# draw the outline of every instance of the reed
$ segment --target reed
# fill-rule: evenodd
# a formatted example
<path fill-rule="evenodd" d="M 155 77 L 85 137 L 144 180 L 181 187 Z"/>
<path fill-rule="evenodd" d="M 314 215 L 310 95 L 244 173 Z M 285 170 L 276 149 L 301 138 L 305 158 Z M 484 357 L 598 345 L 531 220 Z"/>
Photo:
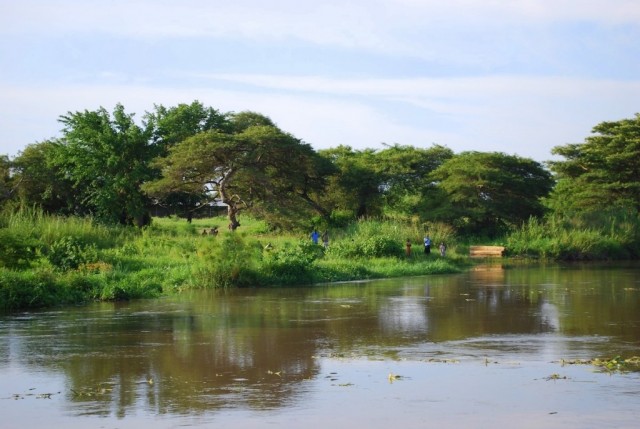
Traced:
<path fill-rule="evenodd" d="M 628 217 L 623 219 L 616 216 L 609 216 L 596 222 L 579 218 L 569 219 L 556 216 L 552 216 L 543 220 L 532 218 L 518 229 L 512 231 L 505 239 L 508 253 L 512 256 L 537 257 L 564 260 L 585 260 L 626 259 L 637 258 L 639 254 L 638 250 L 640 223 L 637 218 Z"/>

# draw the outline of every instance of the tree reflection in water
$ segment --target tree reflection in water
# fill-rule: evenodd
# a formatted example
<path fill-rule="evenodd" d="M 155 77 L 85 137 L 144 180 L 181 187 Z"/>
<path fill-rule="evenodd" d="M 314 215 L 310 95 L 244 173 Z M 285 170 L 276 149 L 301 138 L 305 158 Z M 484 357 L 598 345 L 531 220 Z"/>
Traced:
<path fill-rule="evenodd" d="M 0 318 L 0 370 L 20 368 L 26 378 L 35 373 L 59 374 L 64 377 L 64 407 L 73 415 L 93 415 L 122 418 L 141 412 L 160 415 L 196 415 L 231 409 L 254 410 L 277 410 L 302 404 L 314 394 L 312 381 L 323 377 L 320 361 L 327 358 L 406 359 L 421 362 L 435 357 L 477 359 L 489 355 L 551 358 L 604 356 L 612 344 L 639 344 L 640 334 L 633 323 L 640 311 L 636 280 L 639 268 L 596 269 L 582 266 L 509 267 L 500 265 L 479 268 L 462 275 L 413 278 L 318 286 L 307 288 L 198 291 L 159 300 L 124 303 L 100 303 L 78 308 L 11 315 Z M 605 342 L 593 341 L 593 337 L 610 338 Z"/>

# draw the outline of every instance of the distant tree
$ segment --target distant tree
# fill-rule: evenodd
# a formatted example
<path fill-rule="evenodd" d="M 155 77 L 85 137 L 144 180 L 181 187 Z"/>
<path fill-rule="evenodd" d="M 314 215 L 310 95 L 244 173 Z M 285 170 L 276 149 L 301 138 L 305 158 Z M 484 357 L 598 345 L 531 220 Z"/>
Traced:
<path fill-rule="evenodd" d="M 155 157 L 164 157 L 168 155 L 170 148 L 187 139 L 205 131 L 217 131 L 225 133 L 232 131 L 232 124 L 227 113 L 222 113 L 212 107 L 206 107 L 197 100 L 189 104 L 181 104 L 177 106 L 168 108 L 162 105 L 155 105 L 153 112 L 147 113 L 145 120 L 153 129 L 153 144 Z M 190 221 L 197 211 L 207 207 L 208 196 L 203 189 L 189 190 L 182 190 L 171 192 L 154 194 L 154 203 L 181 215 Z M 158 179 L 161 173 L 157 169 L 151 179 Z"/>
<path fill-rule="evenodd" d="M 222 113 L 211 107 L 206 107 L 200 102 L 196 100 L 189 104 L 178 104 L 177 106 L 168 108 L 162 105 L 155 105 L 153 111 L 146 114 L 145 121 L 153 126 L 153 132 L 152 136 L 154 144 L 159 151 L 158 155 L 162 156 L 166 155 L 166 150 L 172 146 L 186 139 L 204 131 L 215 130 L 223 132 L 231 132 L 231 123 L 229 119 L 229 114 Z"/>
<path fill-rule="evenodd" d="M 67 179 L 64 171 L 54 163 L 61 146 L 53 141 L 44 141 L 42 142 L 28 145 L 13 161 L 15 171 L 16 191 L 18 198 L 23 206 L 37 206 L 46 212 L 66 215 L 73 213 L 80 203 L 73 188 L 73 183 Z"/>
<path fill-rule="evenodd" d="M 549 194 L 554 183 L 550 173 L 539 163 L 529 159 L 501 153 L 463 152 L 446 161 L 430 175 L 444 198 L 435 199 L 439 205 L 432 207 L 431 213 L 434 219 L 450 223 L 463 232 L 493 236 L 501 232 L 508 226 L 517 225 L 532 216 L 540 216 L 545 212 L 541 199 Z"/>
<path fill-rule="evenodd" d="M 153 196 L 176 192 L 185 192 L 190 194 L 205 193 L 211 202 L 215 201 L 226 205 L 231 229 L 239 227 L 237 216 L 240 212 L 266 206 L 283 207 L 305 199 L 320 189 L 323 181 L 315 169 L 318 165 L 315 160 L 316 155 L 310 146 L 273 125 L 269 118 L 250 112 L 231 116 L 231 133 L 212 130 L 199 133 L 170 148 L 168 156 L 155 161 L 155 165 L 161 169 L 162 177 L 145 185 L 144 189 Z"/>
<path fill-rule="evenodd" d="M 7 201 L 12 197 L 13 191 L 13 182 L 11 174 L 11 169 L 12 163 L 7 155 L 0 155 L 0 207 L 2 207 L 6 201 Z"/>
<path fill-rule="evenodd" d="M 149 163 L 154 154 L 154 148 L 150 145 L 152 128 L 149 124 L 137 125 L 133 119 L 133 114 L 127 114 L 122 105 L 118 104 L 111 115 L 104 107 L 94 111 L 74 112 L 60 117 L 60 122 L 64 124 L 63 137 L 59 140 L 60 150 L 56 152 L 55 165 L 63 170 L 80 198 L 79 212 L 90 213 L 108 222 L 142 225 L 148 221 L 148 200 L 139 187 L 152 176 Z"/>
<path fill-rule="evenodd" d="M 426 149 L 394 144 L 375 154 L 374 168 L 380 173 L 383 178 L 382 188 L 386 207 L 386 211 L 411 216 L 419 215 L 419 217 L 424 219 L 426 215 L 426 205 L 433 204 L 434 192 L 434 185 L 430 176 L 432 172 L 453 156 L 453 152 L 444 146 L 436 145 Z"/>
<path fill-rule="evenodd" d="M 376 166 L 376 158 L 375 151 L 371 149 L 356 151 L 348 146 L 340 146 L 336 148 L 319 151 L 320 155 L 332 163 L 337 172 L 329 177 L 326 191 L 323 200 L 325 206 L 334 210 L 351 213 L 352 218 L 373 217 L 381 215 L 383 206 L 383 193 L 384 175 Z"/>
<path fill-rule="evenodd" d="M 276 124 L 268 117 L 256 112 L 250 111 L 243 111 L 241 112 L 228 114 L 230 121 L 230 128 L 228 131 L 232 133 L 237 134 L 247 130 L 248 128 L 257 126 L 276 127 Z"/>
<path fill-rule="evenodd" d="M 640 213 L 640 114 L 636 114 L 634 118 L 611 122 L 602 122 L 593 128 L 594 135 L 586 138 L 583 144 L 569 144 L 553 148 L 552 153 L 564 157 L 566 160 L 549 162 L 550 168 L 556 175 L 558 184 L 549 200 L 549 205 L 554 211 L 566 214 L 590 212 L 599 212 L 607 210 L 628 210 L 636 214 Z"/>

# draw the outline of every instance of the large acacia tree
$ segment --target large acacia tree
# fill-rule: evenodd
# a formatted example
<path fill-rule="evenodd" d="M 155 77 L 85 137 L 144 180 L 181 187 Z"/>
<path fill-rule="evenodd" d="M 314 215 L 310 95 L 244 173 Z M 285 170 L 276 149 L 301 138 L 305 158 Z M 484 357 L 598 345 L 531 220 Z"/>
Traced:
<path fill-rule="evenodd" d="M 189 104 L 180 104 L 168 108 L 162 105 L 155 105 L 154 110 L 145 114 L 145 121 L 152 125 L 153 131 L 152 135 L 155 157 L 164 157 L 168 155 L 170 148 L 183 141 L 200 133 L 211 131 L 229 132 L 231 128 L 230 114 L 223 113 L 211 107 L 205 107 L 200 101 L 195 101 Z M 154 195 L 154 205 L 160 206 L 180 215 L 191 221 L 196 211 L 206 207 L 207 195 L 202 188 L 194 192 L 182 190 Z M 154 179 L 160 178 L 160 170 L 154 170 Z"/>
<path fill-rule="evenodd" d="M 448 222 L 464 232 L 492 236 L 499 233 L 509 226 L 517 225 L 532 216 L 542 216 L 544 209 L 541 199 L 549 194 L 554 183 L 550 173 L 539 163 L 530 159 L 501 153 L 463 152 L 446 161 L 430 175 L 442 195 L 436 199 L 430 215 L 433 219 Z"/>
<path fill-rule="evenodd" d="M 251 112 L 243 112 L 231 116 L 230 132 L 215 130 L 204 131 L 186 139 L 170 148 L 167 156 L 156 160 L 155 165 L 160 168 L 162 178 L 145 184 L 144 189 L 152 195 L 157 196 L 172 192 L 203 193 L 209 195 L 209 202 L 218 202 L 226 205 L 230 226 L 233 230 L 239 226 L 238 215 L 241 211 L 268 206 L 276 209 L 295 205 L 303 200 L 309 207 L 319 208 L 312 196 L 324 187 L 323 175 L 319 167 L 323 165 L 317 154 L 309 146 L 290 134 L 282 131 L 265 116 Z"/>
<path fill-rule="evenodd" d="M 594 135 L 586 138 L 584 143 L 556 146 L 551 152 L 566 159 L 550 162 L 550 167 L 557 176 L 558 184 L 550 200 L 550 206 L 556 211 L 571 215 L 578 213 L 595 212 L 614 210 L 631 211 L 636 214 L 640 213 L 640 114 L 636 114 L 634 118 L 611 122 L 603 122 L 593 128 Z"/>

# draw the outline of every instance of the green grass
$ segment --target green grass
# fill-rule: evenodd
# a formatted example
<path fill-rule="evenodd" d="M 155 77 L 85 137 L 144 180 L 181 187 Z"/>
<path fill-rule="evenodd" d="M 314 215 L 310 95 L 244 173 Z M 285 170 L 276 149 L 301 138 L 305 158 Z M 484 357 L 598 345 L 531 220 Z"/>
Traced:
<path fill-rule="evenodd" d="M 311 243 L 308 232 L 272 233 L 264 222 L 243 217 L 240 229 L 233 232 L 224 227 L 227 223 L 225 218 L 196 219 L 190 224 L 178 218 L 155 218 L 151 226 L 142 229 L 103 225 L 88 219 L 46 216 L 36 211 L 0 214 L 0 311 L 81 303 L 96 300 L 120 300 L 154 297 L 197 288 L 288 286 L 365 279 L 450 273 L 458 272 L 469 266 L 468 249 L 445 225 L 417 225 L 395 221 L 363 220 L 329 232 L 329 249 Z M 554 219 L 543 221 L 533 220 L 503 239 L 511 255 L 553 258 L 593 259 L 638 257 L 638 223 L 618 221 L 600 228 Z M 423 253 L 422 240 L 425 227 L 436 245 L 430 256 Z M 448 242 L 447 257 L 440 257 L 435 248 L 440 241 Z M 407 238 L 413 243 L 413 254 L 407 258 L 404 248 Z M 202 235 L 202 231 L 215 226 L 219 228 L 218 236 Z"/>
<path fill-rule="evenodd" d="M 95 300 L 120 300 L 160 296 L 195 288 L 236 287 L 264 287 L 427 274 L 459 271 L 463 265 L 450 246 L 451 257 L 444 259 L 434 255 L 427 257 L 421 253 L 422 234 L 414 227 L 375 221 L 360 222 L 343 229 L 330 231 L 330 246 L 328 250 L 311 243 L 307 232 L 271 233 L 264 222 L 244 218 L 240 229 L 234 232 L 222 227 L 227 223 L 225 218 L 197 219 L 190 224 L 179 218 L 155 218 L 151 226 L 140 230 L 132 227 L 106 226 L 89 219 L 46 216 L 36 211 L 0 214 L 0 235 L 4 234 L 0 272 L 0 309 L 8 310 L 80 303 Z M 403 249 L 405 238 L 412 238 L 416 250 L 413 257 L 405 258 Z M 218 236 L 202 235 L 202 231 L 218 226 Z"/>
<path fill-rule="evenodd" d="M 545 220 L 531 219 L 520 228 L 507 235 L 505 242 L 509 255 L 564 260 L 582 260 L 633 259 L 640 257 L 640 220 L 631 218 L 621 220 L 614 217 L 603 219 L 596 223 L 592 222 L 587 223 L 579 219 L 567 219 L 552 217 Z"/>

